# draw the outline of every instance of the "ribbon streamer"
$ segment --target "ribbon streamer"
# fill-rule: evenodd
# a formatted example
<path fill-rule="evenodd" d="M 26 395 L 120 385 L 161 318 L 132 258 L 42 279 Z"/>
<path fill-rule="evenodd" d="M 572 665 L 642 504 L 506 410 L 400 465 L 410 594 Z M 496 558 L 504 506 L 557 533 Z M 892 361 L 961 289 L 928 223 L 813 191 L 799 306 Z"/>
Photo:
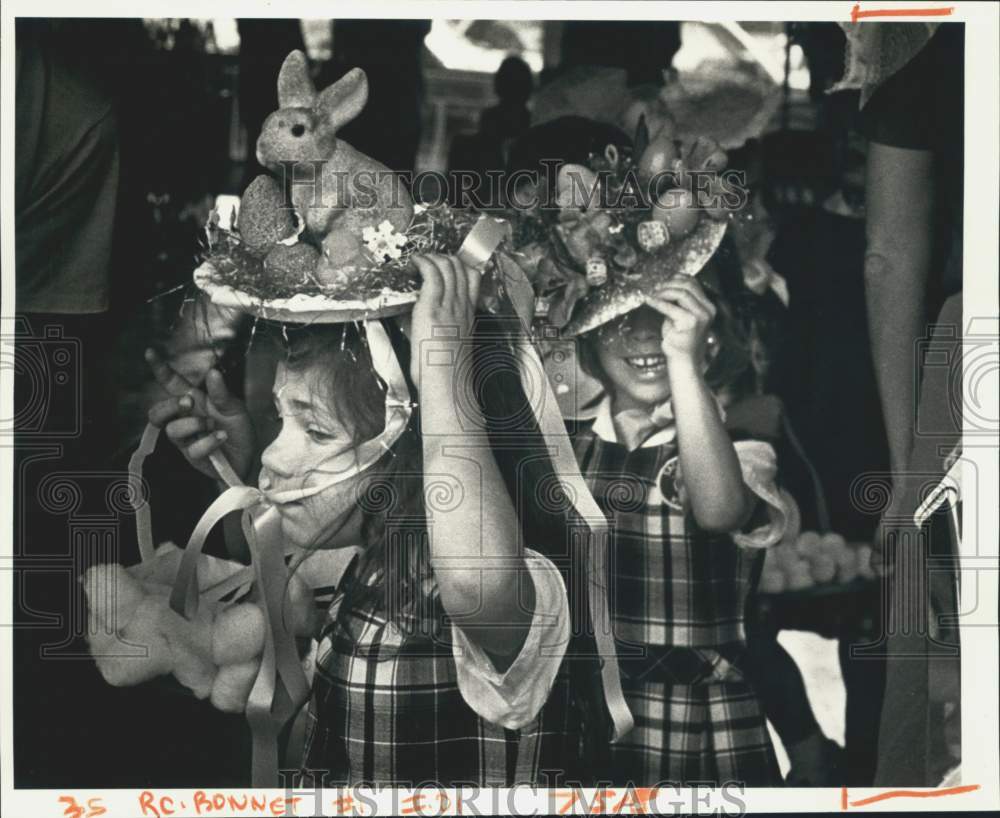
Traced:
<path fill-rule="evenodd" d="M 607 555 L 609 534 L 607 522 L 583 479 L 548 377 L 544 377 L 540 400 L 531 401 L 531 408 L 548 447 L 551 460 L 569 498 L 573 498 L 574 508 L 590 530 L 588 594 L 596 644 L 599 656 L 605 700 L 613 726 L 613 740 L 618 741 L 634 727 L 634 721 L 623 696 L 617 658 L 617 652 L 612 633 L 607 595 Z M 502 265 L 508 299 L 520 321 L 525 343 L 515 344 L 519 375 L 526 395 L 532 395 L 533 373 L 544 372 L 544 367 L 530 339 L 530 320 L 524 299 L 511 298 L 510 294 L 531 286 L 519 264 Z M 483 216 L 469 233 L 457 254 L 463 262 L 477 268 L 483 267 L 509 232 L 506 222 Z"/>
<path fill-rule="evenodd" d="M 582 476 L 549 380 L 543 376 L 540 399 L 531 402 L 532 410 L 547 445 L 555 471 L 563 485 L 566 496 L 572 499 L 575 510 L 590 530 L 590 546 L 587 553 L 589 571 L 588 592 L 594 635 L 599 657 L 605 701 L 613 726 L 612 741 L 618 741 L 634 727 L 634 721 L 623 695 L 615 645 L 613 638 L 607 592 L 608 587 L 607 570 L 609 531 L 607 522 Z M 520 321 L 526 342 L 516 345 L 518 369 L 526 395 L 531 395 L 532 372 L 544 372 L 543 364 L 530 338 L 530 319 L 522 305 L 511 299 L 511 303 Z M 520 265 L 509 265 L 508 275 L 526 280 Z"/>
<path fill-rule="evenodd" d="M 463 263 L 475 269 L 480 269 L 484 267 L 503 240 L 509 233 L 509 224 L 503 220 L 482 215 L 467 235 L 456 254 Z"/>

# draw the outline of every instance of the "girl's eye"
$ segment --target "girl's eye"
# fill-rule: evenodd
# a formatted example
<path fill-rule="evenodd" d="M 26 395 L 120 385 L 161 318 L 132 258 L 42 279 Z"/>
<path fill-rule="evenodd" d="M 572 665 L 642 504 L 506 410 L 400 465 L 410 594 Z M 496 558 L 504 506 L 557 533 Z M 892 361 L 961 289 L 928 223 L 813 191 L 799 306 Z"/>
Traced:
<path fill-rule="evenodd" d="M 308 436 L 316 443 L 328 443 L 336 439 L 336 435 L 314 428 L 308 428 L 307 431 Z"/>

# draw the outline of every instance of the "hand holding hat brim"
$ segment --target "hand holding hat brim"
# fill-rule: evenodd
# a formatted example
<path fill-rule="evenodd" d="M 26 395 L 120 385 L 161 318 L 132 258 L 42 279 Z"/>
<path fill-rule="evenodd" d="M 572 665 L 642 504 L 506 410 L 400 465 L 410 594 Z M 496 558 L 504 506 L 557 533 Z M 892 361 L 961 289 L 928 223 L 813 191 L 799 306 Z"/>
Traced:
<path fill-rule="evenodd" d="M 635 268 L 634 274 L 615 276 L 603 286 L 594 289 L 577 302 L 572 319 L 563 327 L 562 334 L 570 336 L 582 334 L 628 313 L 655 298 L 662 287 L 675 275 L 697 275 L 718 249 L 727 228 L 727 222 L 701 217 L 698 225 L 690 234 L 642 260 Z"/>

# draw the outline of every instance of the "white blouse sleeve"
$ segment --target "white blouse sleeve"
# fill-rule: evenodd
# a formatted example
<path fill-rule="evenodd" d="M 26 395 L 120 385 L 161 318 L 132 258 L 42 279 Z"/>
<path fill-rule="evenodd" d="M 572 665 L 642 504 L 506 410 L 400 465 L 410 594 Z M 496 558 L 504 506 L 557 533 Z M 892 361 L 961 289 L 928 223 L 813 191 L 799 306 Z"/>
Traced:
<path fill-rule="evenodd" d="M 775 483 L 777 472 L 777 459 L 773 447 L 766 442 L 755 440 L 746 440 L 733 443 L 741 467 L 744 481 L 753 493 L 766 504 L 768 521 L 752 531 L 734 533 L 733 538 L 738 545 L 749 548 L 766 548 L 774 545 L 782 540 L 787 528 L 790 514 L 790 506 L 794 501 L 788 493 L 778 489 Z"/>
<path fill-rule="evenodd" d="M 457 670 L 458 685 L 465 702 L 484 720 L 508 729 L 521 729 L 537 716 L 547 699 L 566 651 L 570 634 L 570 616 L 567 593 L 561 574 L 551 561 L 536 552 L 525 549 L 525 563 L 534 586 L 535 596 L 534 614 L 525 641 L 516 658 L 504 672 L 498 672 L 487 654 L 457 626 L 453 624 L 453 654 Z"/>

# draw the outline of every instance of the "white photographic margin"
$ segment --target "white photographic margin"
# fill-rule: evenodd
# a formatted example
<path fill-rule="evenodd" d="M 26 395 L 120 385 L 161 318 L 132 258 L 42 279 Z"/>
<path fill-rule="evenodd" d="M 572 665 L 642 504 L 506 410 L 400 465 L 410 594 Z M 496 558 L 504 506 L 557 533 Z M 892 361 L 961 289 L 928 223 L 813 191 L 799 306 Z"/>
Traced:
<path fill-rule="evenodd" d="M 849 21 L 854 2 L 623 2 L 441 1 L 371 0 L 364 4 L 315 0 L 213 3 L 202 0 L 91 0 L 83 4 L 50 0 L 7 0 L 2 7 L 2 99 L 0 142 L 2 288 L 0 294 L 0 331 L 9 334 L 14 313 L 14 112 L 14 20 L 16 16 L 202 17 L 231 15 L 245 17 L 426 18 L 637 19 Z M 964 575 L 963 597 L 975 601 L 975 610 L 962 618 L 962 784 L 979 784 L 979 789 L 957 797 L 895 799 L 848 811 L 958 811 L 1000 808 L 998 649 L 998 511 L 995 499 L 999 494 L 997 441 L 965 435 L 964 456 L 977 470 L 979 484 L 976 496 L 964 498 L 965 532 L 978 525 L 978 543 L 966 537 L 962 554 L 985 568 Z M 998 293 L 998 229 L 1000 162 L 1000 67 L 997 38 L 1000 6 L 986 3 L 907 0 L 903 2 L 864 2 L 862 9 L 955 7 L 947 21 L 966 23 L 964 320 L 983 317 L 996 333 Z M 12 681 L 12 635 L 5 608 L 0 623 L 0 768 L 3 817 L 67 815 L 59 795 L 73 795 L 82 803 L 93 797 L 101 797 L 107 818 L 139 815 L 138 790 L 13 790 Z M 841 811 L 844 792 L 839 789 L 766 789 L 747 791 L 743 797 L 748 811 Z M 10 447 L 0 446 L 0 599 L 5 607 L 13 600 L 12 544 L 13 459 Z M 13 419 L 13 368 L 0 366 L 0 419 Z M 550 803 L 522 788 L 513 795 L 520 813 L 546 812 Z M 193 791 L 157 790 L 188 806 L 173 815 L 193 815 Z M 998 394 L 978 395 L 988 417 L 998 417 Z M 880 790 L 850 789 L 851 802 L 879 794 Z M 218 811 L 203 815 L 245 815 L 250 812 Z M 269 798 L 284 798 L 285 791 L 268 791 Z M 715 797 L 711 805 L 725 810 L 727 805 Z M 434 814 L 436 804 L 429 802 L 427 814 Z M 311 806 L 298 814 L 315 815 Z"/>

